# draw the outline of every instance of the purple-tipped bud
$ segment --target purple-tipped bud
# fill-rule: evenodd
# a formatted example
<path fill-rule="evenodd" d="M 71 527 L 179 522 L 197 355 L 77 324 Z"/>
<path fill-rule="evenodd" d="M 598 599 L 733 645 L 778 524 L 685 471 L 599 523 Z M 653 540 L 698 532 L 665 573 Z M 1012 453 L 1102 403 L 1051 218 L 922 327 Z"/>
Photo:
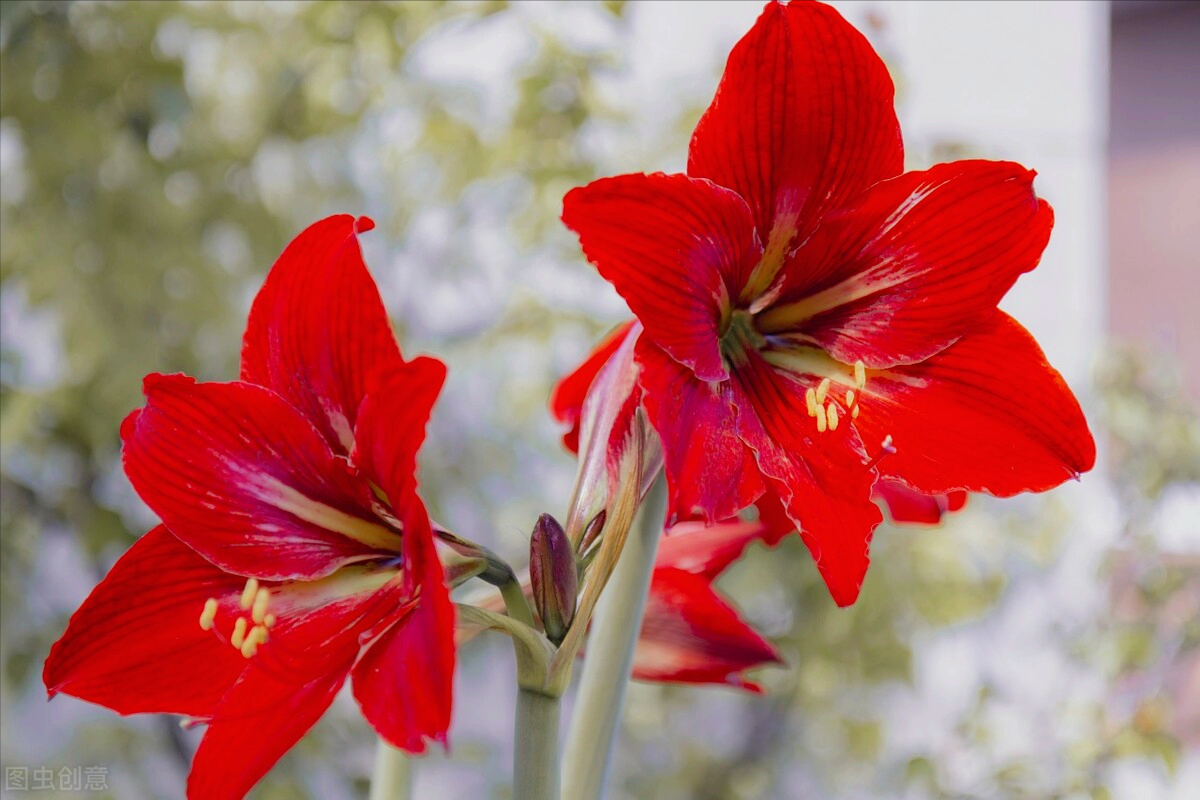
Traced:
<path fill-rule="evenodd" d="M 530 575 L 534 602 L 548 638 L 557 645 L 561 643 L 575 615 L 578 586 L 578 575 L 575 557 L 570 543 L 563 528 L 554 517 L 548 514 L 541 514 L 532 533 L 530 548 Z"/>

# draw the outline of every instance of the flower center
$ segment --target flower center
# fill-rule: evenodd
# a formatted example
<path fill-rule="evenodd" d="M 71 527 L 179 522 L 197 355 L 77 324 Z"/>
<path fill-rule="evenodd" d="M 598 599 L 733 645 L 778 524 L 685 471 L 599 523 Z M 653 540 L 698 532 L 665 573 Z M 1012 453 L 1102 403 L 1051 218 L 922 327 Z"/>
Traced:
<path fill-rule="evenodd" d="M 793 344 L 780 346 L 780 340 L 763 334 L 756 325 L 756 315 L 749 310 L 739 309 L 732 312 L 726 327 L 718 340 L 722 357 L 731 369 L 747 363 L 749 350 L 761 351 L 763 358 L 774 367 L 793 374 L 793 380 L 820 379 L 818 384 L 804 390 L 808 417 L 815 420 L 817 432 L 836 431 L 846 415 L 855 421 L 861 414 L 860 402 L 867 383 L 866 364 L 860 359 L 851 366 L 834 359 L 821 348 Z M 889 438 L 883 449 L 889 452 L 894 451 Z M 842 391 L 841 387 L 845 387 L 840 404 L 835 393 Z"/>
<path fill-rule="evenodd" d="M 755 327 L 753 315 L 747 310 L 739 309 L 732 312 L 726 329 L 719 339 L 720 352 L 727 365 L 731 367 L 746 363 L 748 350 L 760 350 L 767 342 Z"/>

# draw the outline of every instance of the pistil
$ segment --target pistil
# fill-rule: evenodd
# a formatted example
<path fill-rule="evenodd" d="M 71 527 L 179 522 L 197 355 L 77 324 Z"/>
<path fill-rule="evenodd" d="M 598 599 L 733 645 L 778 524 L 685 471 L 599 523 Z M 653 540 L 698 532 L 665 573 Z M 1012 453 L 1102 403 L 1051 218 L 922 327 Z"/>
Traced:
<path fill-rule="evenodd" d="M 893 442 L 893 438 L 889 433 L 881 443 L 880 450 L 872 460 L 865 466 L 869 470 L 876 466 L 882 459 L 888 455 L 894 454 L 898 451 Z"/>

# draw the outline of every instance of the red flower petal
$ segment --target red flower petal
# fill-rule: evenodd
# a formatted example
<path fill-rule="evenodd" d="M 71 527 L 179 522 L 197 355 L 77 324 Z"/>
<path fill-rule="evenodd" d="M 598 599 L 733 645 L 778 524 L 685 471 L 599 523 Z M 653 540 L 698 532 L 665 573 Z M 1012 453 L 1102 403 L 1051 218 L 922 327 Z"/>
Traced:
<path fill-rule="evenodd" d="M 73 615 L 64 635 L 54 644 L 44 666 L 43 680 L 51 697 L 60 692 L 111 708 L 121 714 L 152 712 L 208 717 L 248 664 L 242 656 L 198 624 L 207 599 L 239 596 L 245 581 L 213 566 L 159 525 L 133 544 Z"/>
<path fill-rule="evenodd" d="M 295 681 L 285 674 L 254 664 L 226 696 L 204 736 L 194 758 L 187 786 L 188 800 L 240 800 L 317 721 L 332 703 L 345 680 L 357 651 L 356 647 L 339 649 L 337 667 L 326 672 L 309 675 L 307 680 Z"/>
<path fill-rule="evenodd" d="M 415 489 L 416 455 L 425 437 L 426 423 L 446 378 L 446 365 L 435 358 L 419 357 L 411 362 L 397 367 L 363 401 L 355 431 L 355 446 L 352 461 L 393 501 Z"/>
<path fill-rule="evenodd" d="M 194 759 L 188 783 L 189 800 L 218 800 L 242 798 L 288 749 L 308 731 L 332 703 L 360 652 L 360 640 L 400 620 L 410 607 L 400 579 L 352 566 L 348 571 L 317 582 L 285 584 L 273 592 L 271 609 L 280 608 L 280 617 L 268 640 L 250 660 L 248 668 L 218 706 Z"/>
<path fill-rule="evenodd" d="M 897 452 L 879 462 L 880 473 L 900 479 L 913 488 L 929 495 L 959 490 L 982 491 L 1005 497 L 1024 491 L 1045 491 L 1093 467 L 1096 448 L 1078 403 L 1059 374 L 1048 363 L 1033 337 L 1005 313 L 996 311 L 988 321 L 944 351 L 922 363 L 869 373 L 856 424 L 865 442 L 876 442 L 891 434 Z"/>
<path fill-rule="evenodd" d="M 805 340 L 818 343 L 840 361 L 850 364 L 862 359 L 870 368 L 917 362 L 945 348 L 992 311 L 1020 275 L 1035 268 L 1047 243 L 1053 223 L 1053 211 L 1032 191 L 1033 172 L 1010 162 L 958 161 L 877 184 L 862 196 L 853 210 L 827 219 L 787 266 L 781 294 L 774 307 L 755 319 L 762 333 L 798 332 Z"/>
<path fill-rule="evenodd" d="M 758 522 L 765 527 L 762 538 L 767 546 L 774 547 L 786 536 L 797 531 L 797 526 L 790 518 L 778 494 L 769 488 L 755 504 L 758 512 Z"/>
<path fill-rule="evenodd" d="M 653 574 L 647 605 L 634 657 L 632 676 L 640 680 L 693 683 L 723 683 L 758 691 L 756 685 L 745 680 L 741 673 L 750 668 L 781 661 L 778 651 L 742 620 L 737 611 L 715 592 L 706 576 L 675 568 L 656 568 Z"/>
<path fill-rule="evenodd" d="M 454 638 L 455 617 L 425 509 L 414 493 L 402 498 L 405 551 L 405 582 L 412 582 L 411 593 L 419 588 L 416 608 L 372 644 L 354 668 L 353 690 L 366 718 L 380 735 L 394 746 L 413 753 L 425 753 L 427 738 L 445 744 L 451 716 L 455 650 Z"/>
<path fill-rule="evenodd" d="M 228 713 L 214 720 L 197 750 L 187 785 L 188 800 L 240 800 L 317 721 L 333 702 L 348 673 L 351 655 L 341 670 L 317 676 L 307 683 L 295 685 L 261 669 L 254 669 L 227 695 Z"/>
<path fill-rule="evenodd" d="M 701 522 L 681 522 L 668 529 L 660 543 L 655 563 L 656 568 L 671 568 L 684 570 L 713 580 L 740 557 L 751 541 L 761 538 L 766 530 L 765 526 L 757 522 L 735 520 L 708 526 Z"/>
<path fill-rule="evenodd" d="M 869 498 L 876 475 L 867 465 L 862 445 L 851 425 L 842 424 L 835 430 L 818 431 L 814 420 L 808 416 L 801 376 L 782 373 L 770 366 L 756 352 L 747 352 L 745 362 L 737 367 L 734 398 L 740 435 L 754 449 L 761 472 L 779 495 L 790 518 L 795 522 L 837 604 L 847 606 L 856 599 L 869 562 L 868 547 L 874 529 L 883 517 Z"/>
<path fill-rule="evenodd" d="M 363 261 L 356 234 L 374 227 L 369 219 L 340 215 L 324 219 L 308 227 L 288 246 L 273 267 L 252 306 L 243 343 L 241 380 L 270 388 L 303 413 L 338 453 L 347 454 L 353 445 L 353 432 L 360 404 L 378 371 L 391 371 L 403 361 L 377 289 Z"/>
<path fill-rule="evenodd" d="M 642 366 L 640 381 L 644 394 L 643 404 L 649 420 L 661 438 L 669 493 L 668 524 L 690 516 L 697 509 L 710 524 L 733 516 L 760 496 L 765 488 L 751 451 L 737 434 L 730 398 L 731 382 L 705 383 L 650 342 L 642 340 L 637 343 L 637 358 Z"/>
<path fill-rule="evenodd" d="M 874 486 L 874 497 L 885 503 L 894 522 L 901 523 L 938 524 L 944 514 L 959 510 L 966 504 L 967 492 L 952 492 L 948 494 L 929 495 L 914 491 L 898 481 L 880 479 Z"/>
<path fill-rule="evenodd" d="M 828 5 L 807 2 L 784 5 L 769 1 L 754 27 L 732 50 L 714 100 L 697 125 L 689 150 L 688 175 L 709 179 L 740 194 L 750 205 L 759 235 L 768 249 L 762 271 L 753 280 L 751 297 L 764 291 L 793 241 L 802 241 L 829 211 L 846 206 L 850 200 L 873 183 L 899 174 L 904 164 L 900 131 L 893 107 L 893 86 L 886 67 L 865 38 Z"/>
<path fill-rule="evenodd" d="M 131 414 L 122 425 L 124 469 L 138 492 L 176 536 L 227 572 L 267 579 L 314 578 L 331 573 L 340 566 L 398 546 L 398 539 L 370 513 L 370 488 L 299 413 L 271 391 L 248 383 L 197 383 L 185 376 L 150 375 L 145 379 L 146 407 Z"/>
<path fill-rule="evenodd" d="M 581 414 L 588 390 L 601 369 L 621 346 L 636 322 L 632 320 L 622 324 L 605 336 L 583 363 L 557 383 L 551 392 L 550 401 L 551 413 L 558 422 L 568 425 L 570 429 L 563 435 L 563 444 L 571 453 L 578 453 Z"/>
<path fill-rule="evenodd" d="M 647 335 L 675 359 L 693 369 L 702 380 L 720 380 L 728 377 L 719 349 L 718 334 L 730 307 L 730 296 L 738 291 L 760 253 L 749 211 L 741 197 L 707 181 L 660 173 L 652 175 L 627 175 L 598 180 L 569 192 L 564 199 L 563 222 L 578 234 L 585 254 L 605 279 L 611 282 L 646 328 Z"/>

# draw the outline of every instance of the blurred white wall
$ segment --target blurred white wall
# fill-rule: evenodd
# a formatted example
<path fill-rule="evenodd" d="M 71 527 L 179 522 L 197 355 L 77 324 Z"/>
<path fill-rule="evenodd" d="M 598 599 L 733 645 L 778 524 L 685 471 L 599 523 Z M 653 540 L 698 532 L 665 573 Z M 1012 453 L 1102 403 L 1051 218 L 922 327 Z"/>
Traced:
<path fill-rule="evenodd" d="M 1182 363 L 1187 388 L 1193 400 L 1200 400 L 1200 314 L 1196 314 L 1196 301 L 1200 293 L 1200 259 L 1195 240 L 1200 214 L 1200 90 L 1196 87 L 1200 69 L 1200 2 L 1144 2 L 1119 2 L 1113 6 L 1112 47 L 1110 187 L 1108 211 L 1111 241 L 1112 334 L 1120 339 L 1172 355 Z"/>

